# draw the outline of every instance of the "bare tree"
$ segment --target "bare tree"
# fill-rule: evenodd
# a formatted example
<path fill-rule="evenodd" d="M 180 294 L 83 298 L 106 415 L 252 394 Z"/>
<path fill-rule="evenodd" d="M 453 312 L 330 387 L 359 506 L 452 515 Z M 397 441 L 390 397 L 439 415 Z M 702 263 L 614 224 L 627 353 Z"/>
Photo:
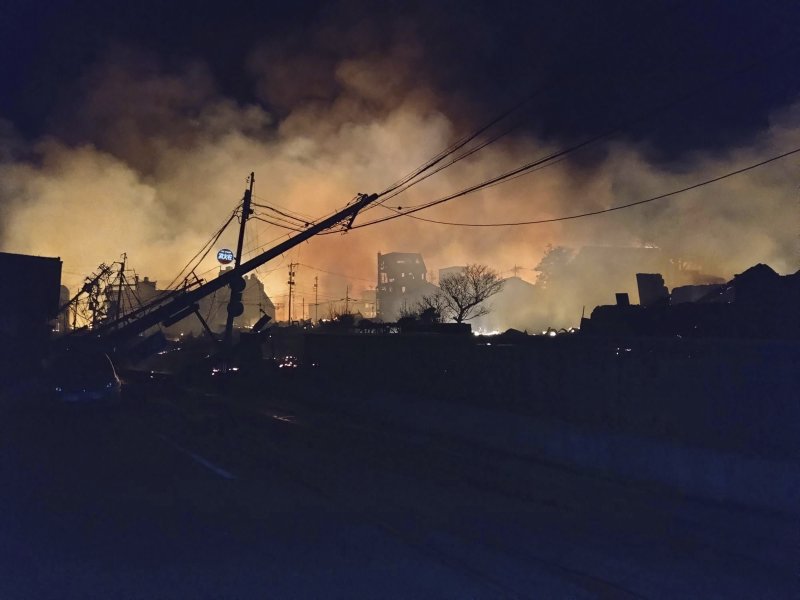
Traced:
<path fill-rule="evenodd" d="M 417 316 L 421 321 L 431 323 L 441 323 L 448 314 L 448 307 L 443 294 L 440 292 L 433 294 L 424 296 L 416 303 L 416 310 Z"/>
<path fill-rule="evenodd" d="M 422 298 L 426 308 L 432 307 L 439 311 L 442 318 L 449 318 L 458 323 L 488 314 L 491 310 L 484 303 L 487 299 L 501 291 L 504 283 L 496 272 L 485 265 L 471 264 L 466 266 L 462 272 L 446 275 L 440 279 L 440 291 L 433 295 Z"/>

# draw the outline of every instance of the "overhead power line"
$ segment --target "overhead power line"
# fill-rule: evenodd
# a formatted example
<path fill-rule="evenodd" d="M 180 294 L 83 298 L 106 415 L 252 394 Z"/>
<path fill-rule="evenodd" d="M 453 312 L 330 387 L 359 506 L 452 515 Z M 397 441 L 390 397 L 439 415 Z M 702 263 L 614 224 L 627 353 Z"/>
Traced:
<path fill-rule="evenodd" d="M 314 219 L 313 217 L 306 213 L 292 209 L 277 203 L 273 201 L 275 200 L 265 198 L 254 193 L 253 198 L 266 202 L 270 202 L 269 206 L 279 208 L 295 216 L 295 218 L 306 220 Z"/>
<path fill-rule="evenodd" d="M 302 231 L 302 228 L 295 226 L 290 225 L 285 222 L 281 222 L 276 219 L 269 219 L 259 215 L 260 214 L 253 214 L 249 218 L 256 220 L 290 231 L 298 232 Z"/>
<path fill-rule="evenodd" d="M 300 226 L 308 226 L 314 220 L 307 219 L 303 219 L 292 215 L 286 212 L 280 210 L 270 205 L 255 202 L 251 202 L 251 205 L 257 207 L 269 210 L 283 217 L 293 223 L 295 223 Z"/>
<path fill-rule="evenodd" d="M 645 199 L 608 208 L 576 214 L 543 219 L 498 223 L 463 223 L 443 221 L 414 216 L 410 213 L 417 212 L 431 206 L 423 206 L 376 221 L 359 225 L 362 227 L 384 221 L 405 216 L 430 223 L 453 226 L 472 227 L 502 227 L 541 224 L 575 219 L 598 215 L 621 210 L 664 199 L 708 185 L 752 170 L 795 154 L 800 153 L 800 148 L 796 148 L 761 161 L 695 184 Z M 468 190 L 451 196 L 436 202 L 440 203 L 463 196 L 476 190 Z"/>
<path fill-rule="evenodd" d="M 498 134 L 456 157 L 429 173 L 420 177 L 447 157 L 453 154 L 509 117 L 518 112 L 538 97 L 543 95 L 566 84 L 576 84 L 582 80 L 596 76 L 596 71 L 591 70 L 578 76 L 561 76 L 550 81 L 537 90 L 532 91 L 478 129 L 457 141 L 381 192 L 378 197 L 389 196 L 385 200 L 368 207 L 365 212 L 383 204 L 387 200 L 446 168 L 473 154 L 515 130 L 520 126 L 520 122 L 513 124 Z M 667 12 L 654 19 L 648 24 L 652 27 L 658 27 L 662 23 L 661 18 L 675 11 L 688 2 L 681 1 L 673 4 Z M 575 51 L 588 48 L 588 44 L 578 42 L 570 45 L 568 48 L 577 60 L 579 54 Z M 620 46 L 619 41 L 629 39 L 627 35 L 616 35 L 609 38 L 614 42 L 608 46 L 612 48 Z M 643 34 L 649 28 L 639 27 L 639 33 Z M 639 72 L 637 76 L 642 77 L 645 72 Z"/>
<path fill-rule="evenodd" d="M 199 266 L 211 250 L 216 242 L 228 226 L 236 217 L 242 205 L 237 204 L 236 208 L 232 211 L 229 217 L 221 227 L 217 231 L 186 264 L 181 270 L 165 288 L 167 290 L 171 290 L 173 286 L 180 280 L 183 275 L 190 273 Z"/>
<path fill-rule="evenodd" d="M 390 186 L 380 193 L 379 197 L 388 195 L 402 187 L 411 187 L 411 181 L 432 168 L 447 157 L 456 152 L 487 131 L 521 109 L 532 100 L 547 89 L 547 88 L 531 94 L 504 111 L 484 125 L 443 150 L 425 163 Z M 492 142 L 485 142 L 476 149 L 472 150 L 470 154 L 480 149 Z M 458 161 L 452 161 L 445 166 L 448 166 Z"/>
<path fill-rule="evenodd" d="M 557 163 L 574 153 L 586 147 L 614 136 L 633 125 L 647 120 L 705 92 L 709 88 L 719 85 L 745 73 L 778 56 L 797 49 L 798 44 L 794 43 L 768 55 L 760 57 L 724 74 L 705 84 L 695 87 L 668 101 L 641 113 L 579 143 L 560 151 L 557 151 L 488 180 L 444 198 L 413 207 L 412 211 L 406 210 L 405 214 L 433 206 L 459 196 L 505 182 Z M 507 130 L 499 133 L 486 141 L 443 164 L 436 169 L 413 181 L 394 186 L 380 195 L 388 195 L 385 199 L 371 207 L 380 206 L 398 212 L 403 209 L 395 209 L 385 205 L 386 201 L 402 193 L 411 187 L 481 149 L 515 129 L 517 125 L 513 125 Z M 353 226 L 353 229 L 393 219 L 398 215 L 389 216 Z M 482 128 L 479 132 L 483 132 L 507 116 L 512 110 L 505 113 Z M 427 170 L 445 157 L 439 157 L 423 170 Z M 449 149 L 440 154 L 454 152 Z M 477 132 L 468 139 L 477 137 Z"/>

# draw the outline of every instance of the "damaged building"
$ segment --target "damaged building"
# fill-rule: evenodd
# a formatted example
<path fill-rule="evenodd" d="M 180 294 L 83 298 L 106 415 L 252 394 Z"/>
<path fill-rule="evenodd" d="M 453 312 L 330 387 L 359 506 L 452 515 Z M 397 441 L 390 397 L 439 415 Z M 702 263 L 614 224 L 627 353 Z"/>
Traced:
<path fill-rule="evenodd" d="M 412 308 L 423 296 L 437 292 L 438 288 L 429 281 L 427 270 L 421 254 L 417 253 L 407 253 L 394 252 L 385 254 L 378 253 L 377 258 L 378 276 L 376 298 L 376 314 L 378 318 L 386 322 L 396 321 L 400 316 L 404 308 Z"/>

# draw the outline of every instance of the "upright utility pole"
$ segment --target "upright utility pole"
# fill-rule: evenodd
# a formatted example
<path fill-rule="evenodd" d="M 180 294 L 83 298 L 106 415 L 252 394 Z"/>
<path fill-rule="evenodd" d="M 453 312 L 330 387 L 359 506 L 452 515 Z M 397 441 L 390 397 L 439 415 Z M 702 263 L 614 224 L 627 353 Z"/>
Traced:
<path fill-rule="evenodd" d="M 314 307 L 315 305 L 315 317 L 314 321 L 318 323 L 319 319 L 318 318 L 318 276 L 315 276 L 314 284 L 315 302 Z"/>
<path fill-rule="evenodd" d="M 288 303 L 288 324 L 291 325 L 292 321 L 292 310 L 293 292 L 293 288 L 295 284 L 294 278 L 295 274 L 294 268 L 299 265 L 296 263 L 290 263 L 289 268 L 289 277 L 288 284 L 289 288 Z"/>
<path fill-rule="evenodd" d="M 350 287 L 348 283 L 346 287 L 345 308 L 345 314 L 349 314 L 349 299 L 350 301 L 349 295 L 349 291 Z"/>
<path fill-rule="evenodd" d="M 124 274 L 126 263 L 127 258 L 127 254 L 123 253 L 118 276 L 118 286 L 116 304 L 116 309 L 115 320 L 119 319 L 122 313 L 121 309 L 122 295 L 122 290 L 124 282 Z"/>
<path fill-rule="evenodd" d="M 233 322 L 235 318 L 243 313 L 244 309 L 243 305 L 241 301 L 244 287 L 244 282 L 242 278 L 238 277 L 230 281 L 230 298 L 227 309 L 227 314 L 225 334 L 224 340 L 227 354 L 230 355 L 232 336 Z M 242 253 L 247 220 L 252 212 L 251 207 L 251 202 L 254 183 L 254 174 L 252 171 L 249 178 L 249 188 L 245 191 L 243 199 L 239 234 L 236 253 L 234 258 L 236 270 L 241 264 Z"/>

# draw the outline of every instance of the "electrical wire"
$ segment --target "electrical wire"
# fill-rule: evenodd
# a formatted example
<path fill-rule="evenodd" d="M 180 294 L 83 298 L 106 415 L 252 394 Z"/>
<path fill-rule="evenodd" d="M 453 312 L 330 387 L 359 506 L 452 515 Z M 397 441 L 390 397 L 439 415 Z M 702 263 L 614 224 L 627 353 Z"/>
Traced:
<path fill-rule="evenodd" d="M 351 230 L 383 222 L 431 207 L 485 188 L 512 180 L 516 178 L 555 164 L 575 152 L 619 133 L 632 125 L 646 120 L 705 91 L 710 85 L 706 84 L 698 87 L 672 100 L 640 114 L 597 135 L 593 136 L 563 150 L 557 151 L 477 184 L 445 197 L 406 209 L 398 208 L 396 214 L 351 226 Z M 770 55 L 751 62 L 744 66 L 727 73 L 712 83 L 716 85 L 749 71 L 762 63 L 788 51 L 797 49 L 798 44 L 793 44 Z M 383 206 L 390 210 L 394 209 Z"/>
<path fill-rule="evenodd" d="M 448 156 L 459 150 L 484 133 L 513 114 L 519 111 L 536 97 L 549 89 L 549 87 L 529 95 L 502 112 L 496 117 L 475 131 L 462 138 L 430 159 L 408 174 L 400 179 L 378 194 L 379 198 L 392 193 L 399 188 L 407 185 L 415 178 L 432 168 Z"/>
<path fill-rule="evenodd" d="M 294 213 L 296 216 L 305 220 L 314 219 L 311 215 L 287 207 L 277 203 L 270 199 L 265 198 L 254 193 L 253 192 L 252 198 L 258 199 L 266 202 L 270 202 L 271 206 L 279 208 L 290 213 Z"/>
<path fill-rule="evenodd" d="M 798 44 L 794 43 L 768 55 L 763 56 L 721 76 L 708 83 L 696 87 L 673 99 L 605 131 L 563 151 L 556 152 L 498 177 L 490 185 L 498 184 L 546 167 L 561 161 L 561 157 L 570 154 L 620 133 L 633 125 L 651 118 L 706 91 L 710 87 L 719 85 L 745 73 L 778 56 L 797 49 Z M 469 150 L 415 181 L 394 187 L 385 199 L 371 207 L 382 206 L 390 210 L 395 210 L 385 205 L 386 201 L 402 193 L 411 187 L 481 149 L 514 130 L 519 125 L 518 123 L 476 147 Z M 492 124 L 505 117 L 500 116 Z M 366 224 L 351 227 L 355 229 Z M 382 221 L 376 220 L 367 224 Z M 481 129 L 486 130 L 489 125 Z M 434 162 L 440 162 L 440 158 Z M 383 192 L 379 197 L 387 193 Z"/>
<path fill-rule="evenodd" d="M 476 153 L 514 131 L 521 125 L 521 121 L 504 130 L 478 145 L 454 157 L 437 168 L 408 183 L 392 192 L 380 202 L 369 207 L 365 211 L 378 206 L 383 206 L 391 210 L 391 207 L 386 207 L 385 203 L 389 200 L 403 193 L 412 187 L 433 176 L 445 169 Z"/>
<path fill-rule="evenodd" d="M 208 254 L 213 246 L 228 226 L 237 215 L 242 205 L 239 203 L 225 222 L 217 231 L 206 244 L 204 244 L 201 248 L 187 263 L 166 287 L 165 290 L 171 290 L 175 284 L 179 281 L 184 274 L 190 272 L 199 266 Z M 202 253 L 202 257 L 195 263 L 195 261 Z M 195 267 L 190 268 L 193 262 Z"/>
<path fill-rule="evenodd" d="M 267 224 L 287 230 L 295 232 L 302 232 L 303 230 L 293 226 L 266 218 L 257 214 L 254 214 L 249 217 L 251 220 L 255 220 L 263 222 Z"/>
<path fill-rule="evenodd" d="M 258 203 L 252 202 L 251 205 L 257 207 L 266 209 L 274 212 L 279 215 L 286 218 L 289 222 L 295 222 L 300 225 L 307 227 L 309 226 L 310 222 L 308 219 L 300 219 L 280 210 L 269 205 Z"/>
<path fill-rule="evenodd" d="M 795 154 L 800 153 L 800 148 L 796 148 L 758 162 L 692 185 L 645 199 L 608 208 L 573 215 L 569 215 L 550 218 L 525 221 L 498 223 L 461 223 L 442 221 L 413 216 L 409 214 L 429 207 L 435 203 L 423 206 L 373 222 L 362 224 L 361 227 L 404 216 L 408 216 L 415 219 L 436 224 L 467 227 L 502 227 L 541 224 L 575 219 L 598 215 L 621 210 L 664 199 L 702 187 L 746 172 Z M 436 201 L 436 205 L 454 199 L 475 191 L 474 188 Z"/>

